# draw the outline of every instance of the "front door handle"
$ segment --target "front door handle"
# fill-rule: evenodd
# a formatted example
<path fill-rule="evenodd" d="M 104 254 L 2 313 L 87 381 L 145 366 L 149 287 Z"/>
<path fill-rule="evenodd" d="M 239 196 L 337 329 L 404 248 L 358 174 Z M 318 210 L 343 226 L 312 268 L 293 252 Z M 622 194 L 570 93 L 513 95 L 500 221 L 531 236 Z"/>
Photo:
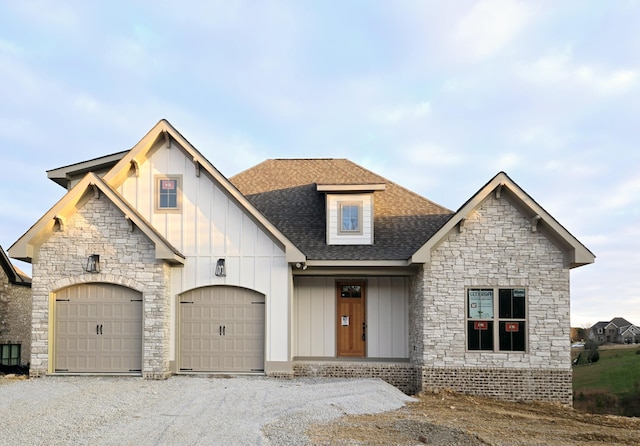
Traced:
<path fill-rule="evenodd" d="M 362 335 L 362 340 L 365 341 L 366 341 L 366 323 L 363 322 L 362 327 L 363 330 Z"/>

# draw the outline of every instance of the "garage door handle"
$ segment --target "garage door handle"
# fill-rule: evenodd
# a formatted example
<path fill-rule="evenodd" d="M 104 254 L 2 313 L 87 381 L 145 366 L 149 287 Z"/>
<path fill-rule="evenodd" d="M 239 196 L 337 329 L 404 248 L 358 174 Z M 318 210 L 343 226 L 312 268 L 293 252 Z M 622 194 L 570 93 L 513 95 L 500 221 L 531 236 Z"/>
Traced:
<path fill-rule="evenodd" d="M 99 326 L 97 323 L 96 328 L 96 335 L 100 334 L 99 333 Z"/>
<path fill-rule="evenodd" d="M 226 336 L 226 326 L 223 326 L 222 329 L 222 335 L 225 336 Z"/>
<path fill-rule="evenodd" d="M 102 332 L 102 328 L 103 328 L 102 324 L 100 324 L 100 335 L 104 334 Z"/>

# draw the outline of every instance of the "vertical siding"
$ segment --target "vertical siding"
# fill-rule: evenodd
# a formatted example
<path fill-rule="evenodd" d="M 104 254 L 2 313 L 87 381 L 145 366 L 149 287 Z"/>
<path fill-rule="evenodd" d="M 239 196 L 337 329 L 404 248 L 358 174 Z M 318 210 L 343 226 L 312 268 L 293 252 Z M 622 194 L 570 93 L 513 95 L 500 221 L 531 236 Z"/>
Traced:
<path fill-rule="evenodd" d="M 149 159 L 140 165 L 139 176 L 131 174 L 118 191 L 174 246 L 187 258 L 184 267 L 172 268 L 171 288 L 173 296 L 196 287 L 223 284 L 245 287 L 266 295 L 266 361 L 285 361 L 289 360 L 288 338 L 288 269 L 284 249 L 257 225 L 233 199 L 202 169 L 198 177 L 191 158 L 174 144 L 169 150 L 161 143 L 149 152 Z M 181 175 L 182 199 L 181 213 L 155 213 L 155 179 L 157 175 Z M 171 360 L 175 358 L 176 318 L 175 303 L 172 302 Z M 214 273 L 218 258 L 225 258 L 227 277 L 217 277 Z"/>
<path fill-rule="evenodd" d="M 294 356 L 305 357 L 336 357 L 336 303 L 335 284 L 337 279 L 332 277 L 295 277 L 294 312 Z M 408 358 L 408 315 L 407 311 L 408 293 L 408 279 L 403 277 L 367 278 L 367 356 L 371 358 Z"/>

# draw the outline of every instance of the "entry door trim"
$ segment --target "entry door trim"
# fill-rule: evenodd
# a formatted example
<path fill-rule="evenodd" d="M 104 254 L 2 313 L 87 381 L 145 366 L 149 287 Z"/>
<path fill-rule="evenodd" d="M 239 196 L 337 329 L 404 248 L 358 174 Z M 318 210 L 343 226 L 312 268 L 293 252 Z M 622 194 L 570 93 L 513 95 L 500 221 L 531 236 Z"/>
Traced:
<path fill-rule="evenodd" d="M 337 281 L 336 287 L 336 356 L 341 357 L 366 357 L 367 345 L 366 341 L 367 333 L 366 306 L 366 280 L 349 280 L 347 281 Z"/>

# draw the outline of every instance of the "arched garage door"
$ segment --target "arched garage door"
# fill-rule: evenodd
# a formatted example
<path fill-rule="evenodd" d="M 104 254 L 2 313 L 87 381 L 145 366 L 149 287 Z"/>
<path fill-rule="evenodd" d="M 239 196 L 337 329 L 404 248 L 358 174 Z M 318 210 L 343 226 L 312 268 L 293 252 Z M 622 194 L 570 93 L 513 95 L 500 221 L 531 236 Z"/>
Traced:
<path fill-rule="evenodd" d="M 265 299 L 264 295 L 247 289 L 227 286 L 211 286 L 188 291 L 179 297 L 180 325 L 180 371 L 189 372 L 259 372 L 264 370 L 264 337 Z"/>
<path fill-rule="evenodd" d="M 62 290 L 55 295 L 54 360 L 55 372 L 86 373 L 140 373 L 142 366 L 142 317 L 143 305 L 141 293 L 131 289 L 113 284 L 98 283 L 77 285 Z"/>

